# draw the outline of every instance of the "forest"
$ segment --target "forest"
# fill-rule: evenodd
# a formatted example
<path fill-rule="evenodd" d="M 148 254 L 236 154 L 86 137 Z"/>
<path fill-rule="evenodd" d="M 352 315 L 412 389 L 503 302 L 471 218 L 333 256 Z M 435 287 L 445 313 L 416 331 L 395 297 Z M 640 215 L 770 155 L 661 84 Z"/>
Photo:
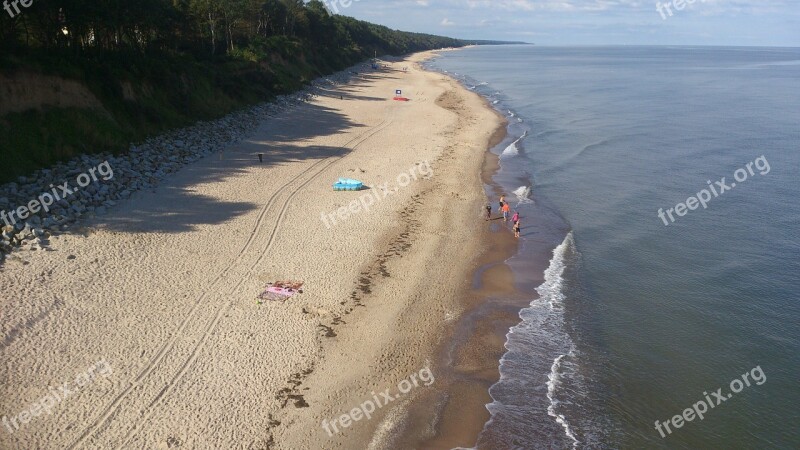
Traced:
<path fill-rule="evenodd" d="M 426 49 L 464 45 L 460 40 L 430 35 L 402 32 L 339 15 L 331 15 L 322 2 L 315 0 L 305 3 L 301 0 L 100 0 L 37 0 L 12 17 L 10 13 L 0 15 L 0 48 L 5 52 L 18 53 L 27 49 L 42 49 L 64 52 L 74 56 L 112 52 L 135 52 L 142 55 L 165 53 L 189 54 L 198 58 L 211 58 L 221 56 L 237 57 L 255 61 L 269 56 L 271 51 L 283 51 L 293 43 L 300 43 L 304 50 L 317 55 L 354 58 L 371 56 L 375 53 L 400 54 Z"/>

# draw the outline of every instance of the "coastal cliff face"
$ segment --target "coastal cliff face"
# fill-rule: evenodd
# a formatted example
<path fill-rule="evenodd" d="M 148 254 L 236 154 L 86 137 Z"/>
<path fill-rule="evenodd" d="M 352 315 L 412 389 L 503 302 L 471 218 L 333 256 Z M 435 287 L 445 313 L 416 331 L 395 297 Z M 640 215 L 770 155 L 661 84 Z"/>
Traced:
<path fill-rule="evenodd" d="M 205 63 L 186 63 L 177 59 L 151 60 L 141 59 L 128 63 L 115 59 L 105 64 L 92 61 L 70 62 L 36 62 L 29 60 L 18 61 L 16 67 L 0 69 L 0 183 L 16 180 L 33 172 L 79 156 L 104 153 L 119 154 L 126 152 L 131 144 L 166 131 L 189 125 L 195 122 L 216 119 L 230 113 L 299 89 L 308 81 L 314 78 L 311 66 L 300 67 L 291 62 L 262 66 L 247 62 L 217 64 Z"/>
<path fill-rule="evenodd" d="M 55 76 L 44 75 L 33 72 L 21 72 L 12 74 L 0 74 L 0 116 L 11 113 L 32 110 L 40 111 L 48 107 L 65 108 L 81 108 L 103 110 L 102 104 L 98 99 L 83 83 Z"/>

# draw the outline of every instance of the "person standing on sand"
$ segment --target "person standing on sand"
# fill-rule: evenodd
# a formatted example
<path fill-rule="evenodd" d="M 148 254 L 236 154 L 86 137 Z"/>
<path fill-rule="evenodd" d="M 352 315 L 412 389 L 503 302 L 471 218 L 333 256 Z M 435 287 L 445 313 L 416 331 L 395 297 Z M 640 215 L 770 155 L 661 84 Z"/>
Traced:
<path fill-rule="evenodd" d="M 517 220 L 513 228 L 515 238 L 519 238 L 520 236 L 520 232 L 521 224 L 519 220 Z"/>
<path fill-rule="evenodd" d="M 490 204 L 487 204 L 486 207 L 486 220 L 490 220 L 491 218 L 491 209 L 492 209 Z"/>
<path fill-rule="evenodd" d="M 518 211 L 515 211 L 513 216 L 512 217 L 512 223 L 515 224 L 519 221 L 519 215 Z"/>
<path fill-rule="evenodd" d="M 510 210 L 510 206 L 506 203 L 504 203 L 502 207 L 503 216 L 504 222 L 507 222 L 508 221 L 508 217 Z"/>
<path fill-rule="evenodd" d="M 505 196 L 503 195 L 501 195 L 499 202 L 499 208 L 502 212 L 503 207 L 505 203 Z"/>

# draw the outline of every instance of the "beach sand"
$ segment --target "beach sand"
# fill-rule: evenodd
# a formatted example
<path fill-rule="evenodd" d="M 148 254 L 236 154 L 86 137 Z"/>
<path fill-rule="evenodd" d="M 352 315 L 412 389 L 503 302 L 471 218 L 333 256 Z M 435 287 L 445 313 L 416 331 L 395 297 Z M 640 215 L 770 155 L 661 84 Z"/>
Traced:
<path fill-rule="evenodd" d="M 482 210 L 485 200 L 481 172 L 488 145 L 504 122 L 482 99 L 443 75 L 421 70 L 416 64 L 426 53 L 391 63 L 381 72 L 368 72 L 279 117 L 266 120 L 248 140 L 185 168 L 154 189 L 140 192 L 75 233 L 52 238 L 49 250 L 18 254 L 0 269 L 2 320 L 0 414 L 6 417 L 0 435 L 0 448 L 391 448 L 436 434 L 432 426 L 453 404 L 437 378 L 439 349 L 453 336 L 452 325 L 476 298 L 469 291 L 473 269 L 480 264 L 489 244 Z M 366 417 L 343 427 L 341 417 L 388 389 L 394 398 L 403 380 L 419 380 L 427 366 L 433 375 Z M 304 291 L 284 301 L 257 300 L 267 283 L 280 280 L 302 280 Z M 330 185 L 340 177 L 357 178 L 370 188 L 360 192 L 334 192 Z M 58 400 L 46 410 L 30 406 L 49 396 Z M 486 411 L 478 411 L 466 428 L 475 429 Z M 489 396 L 469 390 L 475 405 Z M 338 433 L 321 425 L 338 418 Z M 397 88 L 410 102 L 391 101 Z"/>

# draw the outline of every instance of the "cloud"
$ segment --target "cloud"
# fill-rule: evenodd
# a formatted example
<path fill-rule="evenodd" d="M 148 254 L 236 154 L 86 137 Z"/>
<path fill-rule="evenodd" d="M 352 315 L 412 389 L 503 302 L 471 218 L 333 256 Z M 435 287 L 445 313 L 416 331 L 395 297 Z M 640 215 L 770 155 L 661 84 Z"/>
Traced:
<path fill-rule="evenodd" d="M 800 0 L 692 0 L 685 0 L 686 8 L 675 10 L 669 20 L 663 20 L 656 8 L 657 2 L 673 4 L 676 0 L 370 0 L 354 3 L 346 12 L 359 18 L 403 30 L 446 35 L 468 39 L 532 40 L 541 45 L 649 44 L 662 45 L 680 44 L 695 45 L 761 45 L 800 46 L 800 10 L 797 6 Z"/>
<path fill-rule="evenodd" d="M 416 0 L 416 4 L 457 11 L 458 10 L 491 9 L 497 11 L 523 12 L 528 11 L 574 12 L 593 12 L 612 11 L 629 12 L 647 10 L 652 10 L 656 2 L 649 0 Z M 795 0 L 696 0 L 692 3 L 702 4 L 706 7 L 719 12 L 742 13 L 772 12 L 796 8 Z M 403 0 L 390 0 L 390 4 L 403 5 Z"/>

